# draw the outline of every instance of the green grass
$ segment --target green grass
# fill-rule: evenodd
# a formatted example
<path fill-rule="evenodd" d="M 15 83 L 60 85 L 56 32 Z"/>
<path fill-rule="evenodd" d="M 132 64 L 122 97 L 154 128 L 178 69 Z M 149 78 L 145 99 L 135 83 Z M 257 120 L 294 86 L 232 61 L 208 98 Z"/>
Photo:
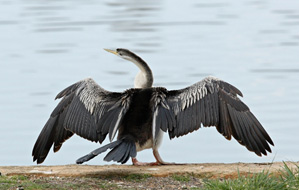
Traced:
<path fill-rule="evenodd" d="M 245 189 L 252 190 L 250 189 L 270 190 L 274 189 L 272 190 L 284 189 L 285 185 L 284 183 L 278 182 L 280 181 L 276 179 L 278 178 L 273 177 L 267 172 L 260 172 L 262 173 L 254 174 L 251 176 L 246 177 L 244 176 L 240 176 L 236 179 L 218 180 L 212 180 L 206 181 L 205 186 L 206 189 L 219 189 L 223 190 L 238 189 Z"/>
<path fill-rule="evenodd" d="M 297 170 L 293 171 L 284 163 L 284 169 L 279 176 L 275 176 L 268 172 L 269 171 L 264 171 L 260 173 L 254 174 L 247 176 L 243 176 L 239 175 L 237 179 L 207 180 L 204 181 L 204 188 L 202 189 L 209 190 L 215 189 L 220 190 L 249 190 L 253 189 L 262 190 L 282 190 L 299 189 L 299 166 L 297 166 Z"/>
<path fill-rule="evenodd" d="M 129 181 L 131 181 L 140 182 L 145 180 L 149 178 L 150 177 L 152 176 L 148 174 L 128 174 L 130 175 L 125 175 L 123 178 Z"/>
<path fill-rule="evenodd" d="M 12 189 L 12 187 L 16 188 L 21 187 L 28 189 L 36 189 L 49 188 L 51 187 L 47 184 L 41 184 L 35 183 L 29 180 L 29 178 L 25 176 L 19 175 L 15 175 L 17 176 L 10 176 L 12 177 L 4 176 L 0 176 L 0 189 Z M 54 186 L 53 188 L 55 188 Z"/>
<path fill-rule="evenodd" d="M 29 190 L 42 189 L 57 189 L 62 190 L 75 189 L 79 189 L 83 188 L 87 189 L 91 189 L 93 187 L 89 184 L 84 182 L 75 182 L 77 181 L 70 182 L 64 181 L 58 178 L 46 178 L 32 179 L 29 177 L 21 175 L 16 175 L 14 176 L 0 176 L 0 190 L 5 189 L 5 190 L 10 189 L 17 189 L 17 188 Z M 104 188 L 105 184 L 103 184 Z"/>
<path fill-rule="evenodd" d="M 192 176 L 188 175 L 175 174 L 171 176 L 175 181 L 184 182 L 189 182 L 190 181 L 190 177 Z"/>

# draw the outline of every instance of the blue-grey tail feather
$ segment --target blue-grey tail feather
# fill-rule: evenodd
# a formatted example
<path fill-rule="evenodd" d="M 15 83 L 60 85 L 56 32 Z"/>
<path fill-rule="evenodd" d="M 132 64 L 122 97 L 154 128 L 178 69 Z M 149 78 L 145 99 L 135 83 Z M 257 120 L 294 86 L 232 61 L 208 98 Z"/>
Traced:
<path fill-rule="evenodd" d="M 137 153 L 136 150 L 136 146 L 134 141 L 130 139 L 124 138 L 119 140 L 118 140 L 108 144 L 95 150 L 88 154 L 80 158 L 76 161 L 77 164 L 81 164 L 85 162 L 106 151 L 108 150 L 106 149 L 113 149 L 105 156 L 104 160 L 109 162 L 110 161 L 115 161 L 123 164 L 127 162 L 130 157 L 136 157 Z"/>

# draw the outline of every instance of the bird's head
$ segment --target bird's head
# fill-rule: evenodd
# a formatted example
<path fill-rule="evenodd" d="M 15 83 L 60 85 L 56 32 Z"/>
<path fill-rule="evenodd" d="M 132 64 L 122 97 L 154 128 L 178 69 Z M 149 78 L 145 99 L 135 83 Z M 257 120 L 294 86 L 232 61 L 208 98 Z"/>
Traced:
<path fill-rule="evenodd" d="M 119 48 L 118 48 L 114 50 L 108 49 L 103 49 L 118 56 L 124 59 L 128 60 L 132 62 L 139 61 L 140 58 L 141 60 L 141 58 L 132 52 L 127 49 Z"/>
<path fill-rule="evenodd" d="M 153 82 L 153 77 L 151 69 L 149 67 L 144 60 L 137 55 L 130 51 L 126 49 L 121 48 L 117 48 L 116 50 L 107 49 L 103 49 L 118 56 L 122 58 L 132 62 L 137 66 L 139 67 L 140 71 L 136 76 L 135 78 L 134 87 L 137 88 L 147 88 L 152 86 Z"/>

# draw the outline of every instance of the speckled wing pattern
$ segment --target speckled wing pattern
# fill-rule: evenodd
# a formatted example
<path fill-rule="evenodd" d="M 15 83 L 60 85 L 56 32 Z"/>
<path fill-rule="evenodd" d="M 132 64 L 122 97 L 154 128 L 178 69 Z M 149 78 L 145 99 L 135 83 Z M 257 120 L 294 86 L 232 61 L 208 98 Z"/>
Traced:
<path fill-rule="evenodd" d="M 252 151 L 261 156 L 262 154 L 267 155 L 267 151 L 271 152 L 269 144 L 274 145 L 272 140 L 260 123 L 245 104 L 237 97 L 243 94 L 235 87 L 223 81 L 213 77 L 208 77 L 193 85 L 183 89 L 170 91 L 162 90 L 158 90 L 153 102 L 156 102 L 153 113 L 153 131 L 157 133 L 158 129 L 162 129 L 164 132 L 168 131 L 170 139 L 182 136 L 199 129 L 203 125 L 204 127 L 215 126 L 219 133 L 221 133 L 226 139 L 230 140 L 232 136 L 242 145 L 243 145 L 250 151 Z"/>
<path fill-rule="evenodd" d="M 130 93 L 128 92 L 120 93 L 110 92 L 103 89 L 91 78 L 87 78 L 76 83 L 68 87 L 59 93 L 55 99 L 62 98 L 62 99 L 52 113 L 49 119 L 42 130 L 34 146 L 32 153 L 34 162 L 36 159 L 38 163 L 42 163 L 46 157 L 52 145 L 54 144 L 54 152 L 57 152 L 61 147 L 64 141 L 71 137 L 74 133 L 88 140 L 102 143 L 109 132 L 110 140 L 112 140 L 116 133 L 119 127 L 119 125 L 124 115 L 128 109 L 130 98 Z"/>

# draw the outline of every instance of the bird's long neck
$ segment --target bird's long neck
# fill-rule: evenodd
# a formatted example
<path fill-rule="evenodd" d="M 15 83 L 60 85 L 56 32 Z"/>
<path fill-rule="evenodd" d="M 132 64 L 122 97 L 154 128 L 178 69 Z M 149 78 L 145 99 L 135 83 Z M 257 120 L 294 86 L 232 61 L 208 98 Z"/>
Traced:
<path fill-rule="evenodd" d="M 136 75 L 134 83 L 134 87 L 137 88 L 147 88 L 152 87 L 153 83 L 153 77 L 152 72 L 148 65 L 147 65 L 145 61 L 143 61 L 139 56 L 138 59 L 134 60 L 136 59 L 132 60 L 132 61 L 140 70 L 138 74 Z"/>

